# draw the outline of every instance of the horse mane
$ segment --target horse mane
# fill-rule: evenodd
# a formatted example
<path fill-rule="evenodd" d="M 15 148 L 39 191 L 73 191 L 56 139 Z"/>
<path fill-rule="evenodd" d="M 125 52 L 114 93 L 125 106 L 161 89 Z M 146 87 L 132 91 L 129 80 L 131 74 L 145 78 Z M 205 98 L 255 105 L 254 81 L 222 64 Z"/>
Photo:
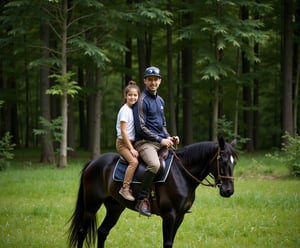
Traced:
<path fill-rule="evenodd" d="M 180 156 L 183 160 L 186 165 L 189 164 L 202 160 L 203 161 L 208 160 L 206 159 L 212 156 L 206 156 L 209 154 L 213 155 L 213 154 L 216 150 L 218 146 L 218 143 L 213 141 L 203 141 L 205 142 L 200 142 L 189 145 L 186 146 L 176 152 L 178 156 Z"/>
<path fill-rule="evenodd" d="M 201 161 L 205 161 L 207 158 L 211 158 L 214 154 L 219 145 L 218 146 L 218 142 L 212 141 L 202 141 L 204 142 L 193 143 L 195 144 L 188 145 L 176 151 L 176 154 L 181 157 L 185 164 L 187 165 L 201 160 Z M 238 157 L 237 153 L 231 145 L 227 143 L 225 143 L 225 152 L 227 152 L 231 154 L 237 159 Z M 210 156 L 206 155 L 210 154 Z"/>

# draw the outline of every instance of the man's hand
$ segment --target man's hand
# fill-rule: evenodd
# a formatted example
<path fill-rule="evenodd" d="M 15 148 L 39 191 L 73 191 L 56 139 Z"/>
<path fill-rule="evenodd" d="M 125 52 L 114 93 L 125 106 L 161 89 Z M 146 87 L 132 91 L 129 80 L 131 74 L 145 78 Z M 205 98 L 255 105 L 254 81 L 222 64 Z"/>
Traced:
<path fill-rule="evenodd" d="M 169 138 L 163 139 L 161 140 L 161 144 L 164 146 L 169 147 L 173 146 L 174 143 L 173 142 L 172 137 L 167 137 Z"/>
<path fill-rule="evenodd" d="M 171 137 L 174 144 L 178 145 L 180 142 L 180 140 L 178 136 L 174 136 L 172 137 Z"/>

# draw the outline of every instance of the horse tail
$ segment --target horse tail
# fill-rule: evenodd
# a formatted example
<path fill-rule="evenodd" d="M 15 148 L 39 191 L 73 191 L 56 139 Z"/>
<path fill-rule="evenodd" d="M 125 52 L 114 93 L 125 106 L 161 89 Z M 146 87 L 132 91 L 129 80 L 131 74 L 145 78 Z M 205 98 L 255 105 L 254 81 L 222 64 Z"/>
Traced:
<path fill-rule="evenodd" d="M 90 244 L 95 242 L 96 236 L 96 227 L 97 229 L 96 216 L 92 218 L 87 229 L 88 230 L 84 230 L 82 225 L 84 212 L 84 198 L 83 179 L 83 175 L 86 168 L 89 164 L 91 162 L 88 162 L 84 167 L 81 172 L 80 184 L 77 197 L 77 200 L 74 212 L 69 220 L 70 224 L 68 232 L 69 233 L 68 238 L 69 247 L 76 247 L 80 239 L 84 239 L 86 234 L 88 234 L 86 238 L 87 238 L 86 243 L 89 248 Z"/>

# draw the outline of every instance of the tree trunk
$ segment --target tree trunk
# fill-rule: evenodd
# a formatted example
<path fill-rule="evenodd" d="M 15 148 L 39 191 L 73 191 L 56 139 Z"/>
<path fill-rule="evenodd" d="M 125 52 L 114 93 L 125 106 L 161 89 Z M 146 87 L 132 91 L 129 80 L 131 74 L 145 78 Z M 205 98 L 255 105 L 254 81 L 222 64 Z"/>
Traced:
<path fill-rule="evenodd" d="M 74 114 L 75 110 L 74 107 L 74 103 L 73 98 L 69 96 L 68 99 L 68 129 L 67 139 L 68 149 L 67 153 L 69 157 L 76 157 L 76 152 L 75 135 Z"/>
<path fill-rule="evenodd" d="M 250 82 L 248 82 L 243 85 L 243 104 L 244 108 L 243 112 L 244 128 L 244 136 L 249 139 L 245 145 L 245 149 L 248 151 L 252 151 L 254 150 L 253 143 L 253 122 L 252 101 L 252 94 Z M 246 57 L 245 56 L 245 52 L 242 52 L 242 74 L 246 74 L 250 72 L 250 64 Z"/>
<path fill-rule="evenodd" d="M 293 115 L 294 123 L 294 133 L 293 131 L 294 138 L 297 134 L 298 126 L 298 122 L 300 119 L 298 120 L 298 116 L 299 96 L 299 91 L 300 71 L 300 2 L 296 0 L 295 15 L 295 29 L 294 33 L 295 45 L 294 43 L 295 50 L 294 54 L 296 55 L 294 60 L 295 62 L 294 69 L 295 67 L 295 73 L 294 94 L 293 111 L 294 117 Z"/>
<path fill-rule="evenodd" d="M 183 145 L 187 145 L 193 143 L 193 118 L 192 113 L 193 99 L 192 88 L 193 60 L 192 40 L 188 39 L 183 41 L 184 42 L 182 52 L 182 70 L 183 92 Z M 183 26 L 188 26 L 193 24 L 193 17 L 191 13 L 183 14 Z"/>
<path fill-rule="evenodd" d="M 26 44 L 26 35 L 24 35 L 24 72 L 25 92 L 25 99 L 26 97 L 25 104 L 25 147 L 28 148 L 29 148 L 29 142 L 31 134 L 32 133 L 30 129 L 30 110 L 31 106 L 30 101 L 30 90 L 29 83 L 28 66 L 28 62 Z"/>
<path fill-rule="evenodd" d="M 253 141 L 253 146 L 255 150 L 258 148 L 259 132 L 259 110 L 258 112 L 259 106 L 259 90 L 260 86 L 259 83 L 259 79 L 256 77 L 254 80 L 253 100 L 253 104 L 254 108 L 253 113 L 253 135 L 252 133 Z M 259 45 L 256 43 L 254 46 L 254 51 L 257 56 L 259 52 Z M 254 65 L 254 72 L 257 72 L 258 65 L 256 62 Z"/>
<path fill-rule="evenodd" d="M 211 126 L 211 130 L 212 140 L 217 141 L 218 139 L 218 120 L 220 111 L 219 106 L 220 106 L 220 102 L 221 88 L 219 80 L 215 80 L 214 82 L 212 95 L 213 95 L 212 105 Z M 216 34 L 213 38 L 214 42 L 214 46 L 215 56 L 217 63 L 221 63 L 223 55 L 223 51 L 217 47 L 219 37 Z M 217 11 L 216 17 L 219 19 L 221 18 L 222 10 L 222 9 L 219 3 L 216 7 Z"/>
<path fill-rule="evenodd" d="M 250 82 L 246 82 L 243 86 L 243 102 L 244 108 L 243 112 L 244 126 L 244 136 L 249 139 L 246 144 L 246 150 L 251 151 L 255 150 L 254 149 L 253 142 L 253 113 L 252 92 L 252 82 L 248 81 Z M 250 61 L 247 59 L 245 51 L 242 51 L 242 73 L 245 74 L 249 74 L 250 72 Z M 245 7 L 241 7 L 241 20 L 245 20 L 249 19 L 249 10 Z"/>
<path fill-rule="evenodd" d="M 139 81 L 143 86 L 144 71 L 147 65 L 146 64 L 145 55 L 145 40 L 143 39 L 138 38 L 137 43 L 137 51 L 139 70 Z"/>
<path fill-rule="evenodd" d="M 68 165 L 67 164 L 67 143 L 68 115 L 68 96 L 67 91 L 68 85 L 64 85 L 63 88 L 63 94 L 61 98 L 61 102 L 62 124 L 62 135 L 60 147 L 60 157 L 58 167 L 63 168 Z M 65 77 L 67 72 L 67 24 L 68 4 L 68 0 L 64 0 L 64 11 L 63 9 L 64 17 L 62 31 L 62 55 L 61 53 L 62 59 L 62 77 Z M 64 83 L 67 84 L 67 82 Z"/>
<path fill-rule="evenodd" d="M 239 102 L 240 98 L 241 88 L 238 84 L 236 87 L 236 94 L 235 105 L 234 122 L 234 136 L 235 138 L 238 137 L 239 118 Z M 237 77 L 239 78 L 241 73 L 240 62 L 241 55 L 240 54 L 240 48 L 237 48 L 237 54 L 236 63 L 237 67 L 236 72 Z"/>
<path fill-rule="evenodd" d="M 172 63 L 173 59 L 172 42 L 172 26 L 168 24 L 167 29 L 167 52 L 168 80 L 168 100 L 169 112 L 168 131 L 169 131 L 171 135 L 177 135 L 177 127 L 175 119 L 175 110 L 174 91 L 173 72 L 173 68 Z M 171 13 L 171 1 L 169 0 L 168 3 L 168 9 Z"/>
<path fill-rule="evenodd" d="M 128 71 L 132 69 L 132 40 L 127 34 L 126 40 L 126 44 L 125 44 L 127 49 L 128 49 L 125 53 L 125 67 Z M 127 83 L 131 80 L 132 80 L 132 76 L 130 72 L 130 75 L 126 70 L 125 75 L 125 81 L 122 86 L 126 86 Z M 124 88 L 122 87 L 121 91 Z"/>
<path fill-rule="evenodd" d="M 293 51 L 293 34 L 292 29 L 293 7 L 293 0 L 284 0 L 284 12 L 283 19 L 284 17 L 283 24 L 284 24 L 283 29 L 283 52 L 282 50 L 283 58 L 283 66 L 282 70 L 283 74 L 283 103 L 282 107 L 283 119 L 282 128 L 283 126 L 283 132 L 287 132 L 292 136 L 294 130 L 293 125 L 294 121 L 293 120 L 292 103 L 293 99 L 292 88 Z M 288 141 L 284 138 L 283 142 L 285 143 Z"/>
<path fill-rule="evenodd" d="M 219 100 L 220 102 L 219 95 L 220 90 L 219 87 L 219 81 L 214 81 L 215 84 L 213 88 L 213 94 L 212 111 L 212 117 L 211 126 L 212 140 L 217 141 L 218 139 L 218 126 L 219 108 Z"/>
<path fill-rule="evenodd" d="M 80 98 L 79 99 L 78 105 L 79 113 L 79 147 L 86 149 L 88 149 L 88 137 L 86 134 L 87 127 L 86 118 L 85 104 L 87 100 L 87 98 L 85 94 L 82 94 Z M 83 70 L 82 68 L 78 68 L 78 84 L 82 89 L 84 86 L 84 75 Z"/>
<path fill-rule="evenodd" d="M 50 87 L 49 76 L 49 66 L 43 64 L 40 68 L 40 111 L 41 117 L 49 121 L 51 120 L 50 109 L 50 95 L 46 94 L 46 90 Z M 41 143 L 41 153 L 40 162 L 45 163 L 53 163 L 55 158 L 54 153 L 53 144 L 50 131 L 48 127 L 43 126 L 40 128 L 44 129 L 46 134 L 40 137 Z M 40 30 L 42 43 L 44 47 L 49 47 L 49 26 L 42 22 Z M 42 49 L 41 56 L 45 59 L 49 57 L 49 53 L 47 49 Z"/>
<path fill-rule="evenodd" d="M 100 147 L 101 143 L 101 103 L 102 103 L 100 87 L 101 89 L 101 83 L 102 77 L 100 68 L 97 68 L 96 83 L 96 90 L 94 100 L 94 116 L 92 126 L 93 130 L 92 145 L 92 159 L 93 159 L 100 155 L 101 151 Z"/>

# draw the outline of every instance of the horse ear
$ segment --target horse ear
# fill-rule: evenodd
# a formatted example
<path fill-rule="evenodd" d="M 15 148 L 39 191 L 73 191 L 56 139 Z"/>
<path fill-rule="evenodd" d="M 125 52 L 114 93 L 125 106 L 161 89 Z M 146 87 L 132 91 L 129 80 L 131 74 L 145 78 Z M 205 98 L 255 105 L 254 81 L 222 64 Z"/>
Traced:
<path fill-rule="evenodd" d="M 235 140 L 232 140 L 230 144 L 231 144 L 232 147 L 235 147 L 237 143 L 237 139 L 233 139 Z"/>
<path fill-rule="evenodd" d="M 225 142 L 223 136 L 222 136 L 220 137 L 219 137 L 218 141 L 220 149 L 223 150 L 224 150 L 225 144 Z"/>

